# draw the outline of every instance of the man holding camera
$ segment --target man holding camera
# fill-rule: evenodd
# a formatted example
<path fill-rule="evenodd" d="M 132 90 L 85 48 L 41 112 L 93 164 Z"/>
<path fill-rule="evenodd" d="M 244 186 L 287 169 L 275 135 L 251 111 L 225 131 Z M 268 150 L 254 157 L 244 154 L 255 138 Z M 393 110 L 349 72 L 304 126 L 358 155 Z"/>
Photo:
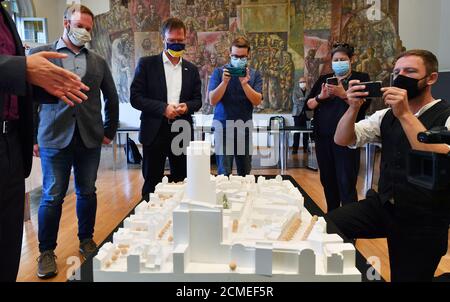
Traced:
<path fill-rule="evenodd" d="M 209 97 L 211 105 L 215 106 L 214 115 L 214 130 L 216 149 L 216 156 L 219 175 L 224 175 L 229 176 L 232 172 L 233 160 L 235 157 L 238 175 L 243 176 L 248 175 L 251 170 L 252 138 L 251 133 L 253 126 L 251 121 L 254 107 L 260 105 L 262 100 L 262 79 L 259 72 L 247 67 L 248 57 L 250 53 L 250 45 L 248 40 L 243 37 L 239 37 L 232 42 L 231 50 L 231 63 L 221 68 L 215 69 L 209 83 Z"/>
<path fill-rule="evenodd" d="M 365 200 L 341 208 L 331 212 L 327 215 L 347 238 L 374 238 L 387 237 L 392 281 L 431 281 L 442 256 L 446 253 L 448 241 L 447 237 L 450 220 L 450 187 L 440 191 L 428 190 L 408 182 L 407 173 L 407 162 L 409 151 L 414 150 L 446 154 L 450 152 L 450 146 L 444 144 L 428 145 L 420 143 L 417 139 L 418 133 L 440 126 L 450 127 L 450 101 L 435 100 L 431 93 L 432 87 L 438 79 L 438 61 L 434 54 L 425 50 L 411 50 L 400 55 L 395 65 L 393 87 L 382 88 L 384 102 L 389 108 L 378 112 L 366 119 L 355 124 L 359 109 L 364 103 L 368 93 L 363 91 L 365 86 L 359 85 L 359 81 L 351 81 L 347 93 L 349 108 L 339 122 L 335 136 L 335 142 L 341 146 L 360 147 L 369 142 L 379 142 L 383 144 L 378 192 L 369 191 Z"/>

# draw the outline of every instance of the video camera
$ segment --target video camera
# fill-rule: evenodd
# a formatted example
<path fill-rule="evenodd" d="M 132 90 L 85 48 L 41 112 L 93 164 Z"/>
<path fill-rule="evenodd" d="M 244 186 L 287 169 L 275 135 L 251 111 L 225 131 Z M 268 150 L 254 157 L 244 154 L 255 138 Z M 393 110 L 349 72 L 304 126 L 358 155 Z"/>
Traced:
<path fill-rule="evenodd" d="M 429 131 L 420 133 L 418 134 L 418 138 L 419 142 L 427 144 L 449 144 L 450 146 L 450 131 L 448 131 L 446 127 L 441 127 L 443 128 L 436 128 Z"/>
<path fill-rule="evenodd" d="M 437 191 L 449 189 L 450 185 L 450 152 L 447 154 L 439 154 L 427 152 L 415 151 L 411 151 L 408 160 L 407 167 L 408 181 L 413 184 L 430 190 Z M 418 141 L 427 144 L 450 144 L 450 132 L 446 127 L 442 127 L 423 132 L 418 134 Z"/>

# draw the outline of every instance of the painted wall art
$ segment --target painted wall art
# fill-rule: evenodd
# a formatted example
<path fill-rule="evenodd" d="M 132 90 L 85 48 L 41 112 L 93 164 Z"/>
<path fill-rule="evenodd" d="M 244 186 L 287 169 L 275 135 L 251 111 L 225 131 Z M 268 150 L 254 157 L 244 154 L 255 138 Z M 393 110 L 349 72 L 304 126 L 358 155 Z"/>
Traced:
<path fill-rule="evenodd" d="M 160 28 L 163 21 L 170 16 L 180 17 L 187 25 L 187 50 L 185 58 L 198 66 L 202 82 L 203 107 L 200 112 L 210 115 L 214 109 L 207 100 L 207 88 L 209 79 L 214 69 L 229 63 L 229 47 L 233 39 L 242 35 L 249 39 L 252 47 L 250 65 L 261 72 L 264 81 L 263 90 L 264 101 L 254 112 L 259 113 L 288 113 L 291 109 L 291 98 L 294 84 L 300 76 L 306 76 L 310 88 L 320 75 L 331 72 L 331 58 L 330 54 L 333 43 L 338 41 L 352 43 L 356 50 L 353 66 L 354 70 L 368 72 L 372 79 L 387 82 L 395 56 L 403 50 L 402 43 L 398 35 L 398 0 L 164 0 L 111 0 L 110 11 L 95 18 L 93 48 L 109 61 L 122 103 L 129 103 L 129 89 L 137 62 L 141 57 L 159 54 L 163 48 Z M 373 104 L 374 109 L 382 104 Z"/>

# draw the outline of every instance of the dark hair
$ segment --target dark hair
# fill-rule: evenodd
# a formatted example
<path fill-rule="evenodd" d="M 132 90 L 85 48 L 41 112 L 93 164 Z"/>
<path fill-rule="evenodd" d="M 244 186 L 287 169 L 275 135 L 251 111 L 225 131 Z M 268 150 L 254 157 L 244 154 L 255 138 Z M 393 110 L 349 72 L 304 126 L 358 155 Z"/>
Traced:
<path fill-rule="evenodd" d="M 231 43 L 230 51 L 233 46 L 239 48 L 247 48 L 249 53 L 251 49 L 251 47 L 249 41 L 245 37 L 241 36 L 233 40 L 232 45 Z"/>
<path fill-rule="evenodd" d="M 64 14 L 64 20 L 68 20 L 70 21 L 73 14 L 77 12 L 81 13 L 82 14 L 87 14 L 91 16 L 94 21 L 94 15 L 92 11 L 87 7 L 83 5 L 77 4 L 73 4 L 69 6 L 68 6 L 65 11 Z"/>
<path fill-rule="evenodd" d="M 163 37 L 164 37 L 166 33 L 171 31 L 175 29 L 183 29 L 185 34 L 187 33 L 186 27 L 182 20 L 178 19 L 180 18 L 170 17 L 164 21 L 161 27 L 161 31 L 160 32 Z"/>
<path fill-rule="evenodd" d="M 333 44 L 331 55 L 334 56 L 334 54 L 338 52 L 342 52 L 346 54 L 350 58 L 352 58 L 354 54 L 354 47 L 351 45 L 347 43 L 345 43 L 337 42 Z"/>
<path fill-rule="evenodd" d="M 439 65 L 437 57 L 431 52 L 426 50 L 416 49 L 412 50 L 406 51 L 400 54 L 396 59 L 397 62 L 400 58 L 411 56 L 416 56 L 422 58 L 423 61 L 426 68 L 426 71 L 428 75 L 429 75 L 435 72 L 438 72 L 439 68 Z"/>

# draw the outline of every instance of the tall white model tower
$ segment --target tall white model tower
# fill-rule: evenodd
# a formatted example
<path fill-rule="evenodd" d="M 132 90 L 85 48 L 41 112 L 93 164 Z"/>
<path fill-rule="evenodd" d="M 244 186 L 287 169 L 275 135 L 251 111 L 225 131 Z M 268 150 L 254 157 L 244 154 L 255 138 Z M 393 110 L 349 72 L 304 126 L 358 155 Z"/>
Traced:
<path fill-rule="evenodd" d="M 209 203 L 216 203 L 215 190 L 215 185 L 211 179 L 210 168 L 210 163 L 211 149 L 210 142 L 198 141 L 192 141 L 187 149 L 187 198 L 194 201 Z"/>

